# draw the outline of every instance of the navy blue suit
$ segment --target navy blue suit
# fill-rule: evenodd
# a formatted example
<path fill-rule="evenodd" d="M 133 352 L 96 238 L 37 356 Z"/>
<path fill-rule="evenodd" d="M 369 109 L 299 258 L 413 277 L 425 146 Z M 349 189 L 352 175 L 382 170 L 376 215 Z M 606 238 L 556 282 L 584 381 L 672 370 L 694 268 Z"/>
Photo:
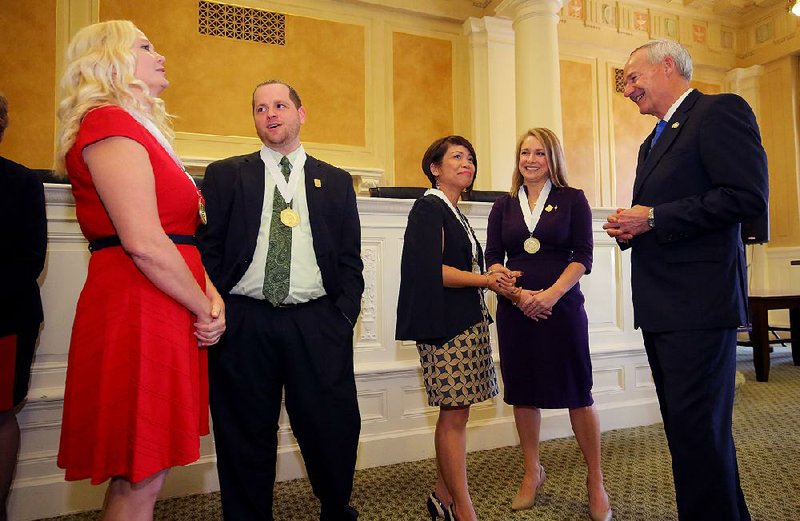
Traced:
<path fill-rule="evenodd" d="M 767 208 L 768 190 L 767 161 L 754 115 L 744 99 L 732 94 L 705 95 L 695 90 L 682 102 L 651 150 L 652 133 L 640 147 L 632 204 L 654 207 L 655 229 L 634 238 L 629 245 L 632 249 L 632 285 L 635 325 L 642 330 L 672 456 L 678 511 L 681 520 L 727 520 L 751 519 L 741 491 L 732 432 L 732 412 L 734 387 L 736 327 L 748 322 L 745 254 L 740 237 L 740 222 L 761 215 Z"/>
<path fill-rule="evenodd" d="M 314 250 L 326 295 L 310 302 L 286 307 L 274 307 L 266 301 L 229 293 L 252 263 L 260 227 L 265 183 L 265 166 L 258 153 L 217 161 L 207 167 L 202 189 L 209 222 L 198 230 L 198 241 L 207 272 L 226 302 L 227 329 L 220 343 L 209 351 L 210 402 L 213 419 L 224 518 L 234 521 L 272 520 L 273 485 L 275 481 L 278 422 L 283 392 L 293 432 L 299 444 L 314 493 L 321 500 L 321 521 L 356 520 L 357 512 L 349 506 L 360 428 L 360 422 L 353 367 L 353 326 L 358 318 L 364 285 L 360 252 L 360 225 L 352 179 L 347 172 L 309 156 L 305 163 L 305 189 Z"/>

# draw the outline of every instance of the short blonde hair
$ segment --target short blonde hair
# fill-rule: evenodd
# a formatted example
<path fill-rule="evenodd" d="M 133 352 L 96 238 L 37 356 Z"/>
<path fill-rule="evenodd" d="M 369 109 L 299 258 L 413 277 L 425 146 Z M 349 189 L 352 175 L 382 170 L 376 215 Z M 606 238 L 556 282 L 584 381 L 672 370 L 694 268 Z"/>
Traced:
<path fill-rule="evenodd" d="M 544 149 L 549 171 L 550 180 L 553 186 L 560 187 L 567 187 L 567 169 L 562 147 L 560 141 L 557 136 L 552 130 L 545 128 L 531 128 L 518 139 L 516 150 L 515 170 L 512 176 L 512 183 L 510 191 L 510 196 L 517 197 L 520 188 L 524 183 L 524 178 L 519 169 L 519 162 L 520 154 L 523 142 L 530 136 L 536 138 L 542 145 Z"/>
<path fill-rule="evenodd" d="M 131 22 L 126 20 L 113 20 L 90 25 L 78 31 L 71 41 L 66 51 L 65 68 L 61 83 L 63 95 L 58 108 L 58 116 L 60 124 L 54 170 L 62 176 L 65 172 L 65 156 L 75 141 L 81 121 L 90 110 L 105 105 L 117 105 L 129 111 L 149 118 L 164 134 L 171 143 L 174 137 L 169 116 L 165 111 L 163 101 L 151 95 L 146 84 L 135 77 L 136 57 L 133 46 L 141 31 Z M 133 88 L 140 89 L 144 96 L 137 97 Z"/>

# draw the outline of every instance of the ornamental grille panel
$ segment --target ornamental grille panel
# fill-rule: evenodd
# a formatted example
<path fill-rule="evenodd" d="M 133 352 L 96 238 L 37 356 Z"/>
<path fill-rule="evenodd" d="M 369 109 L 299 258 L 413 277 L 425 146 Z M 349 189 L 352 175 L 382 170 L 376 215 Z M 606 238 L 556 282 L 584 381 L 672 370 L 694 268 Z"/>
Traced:
<path fill-rule="evenodd" d="M 268 11 L 201 0 L 198 7 L 198 30 L 200 34 L 261 43 L 285 46 L 285 15 Z"/>
<path fill-rule="evenodd" d="M 620 93 L 624 93 L 625 89 L 624 80 L 624 70 L 619 68 L 614 68 L 615 92 Z"/>

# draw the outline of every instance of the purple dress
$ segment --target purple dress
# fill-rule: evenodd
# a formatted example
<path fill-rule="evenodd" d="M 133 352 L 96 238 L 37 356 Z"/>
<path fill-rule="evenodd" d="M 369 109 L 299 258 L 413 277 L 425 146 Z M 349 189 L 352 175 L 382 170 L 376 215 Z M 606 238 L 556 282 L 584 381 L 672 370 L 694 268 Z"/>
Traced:
<path fill-rule="evenodd" d="M 538 322 L 528 318 L 507 299 L 499 297 L 496 319 L 505 402 L 511 405 L 532 406 L 540 408 L 576 408 L 592 405 L 592 375 L 588 336 L 588 324 L 581 287 L 577 284 L 556 303 L 550 318 Z M 553 186 L 533 235 L 541 241 L 541 248 L 535 255 L 524 252 L 523 242 L 530 236 L 517 198 L 506 195 L 495 202 L 488 220 L 486 267 L 499 263 L 524 273 L 517 283 L 526 289 L 546 289 L 556 281 L 570 262 L 579 262 L 585 266 L 587 275 L 591 270 L 593 245 L 590 207 L 582 191 L 573 188 Z"/>

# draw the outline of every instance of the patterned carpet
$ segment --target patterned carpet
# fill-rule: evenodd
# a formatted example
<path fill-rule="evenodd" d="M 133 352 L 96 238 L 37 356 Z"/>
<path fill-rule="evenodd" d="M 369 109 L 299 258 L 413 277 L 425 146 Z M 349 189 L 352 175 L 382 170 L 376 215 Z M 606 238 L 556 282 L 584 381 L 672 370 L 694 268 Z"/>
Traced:
<path fill-rule="evenodd" d="M 769 383 L 756 383 L 751 358 L 740 357 L 739 367 L 748 381 L 738 392 L 734 422 L 743 489 L 755 521 L 800 521 L 800 456 L 800 367 L 793 367 L 787 350 L 773 354 Z M 529 511 L 511 512 L 509 505 L 522 474 L 520 449 L 513 447 L 476 452 L 469 455 L 468 466 L 472 496 L 481 521 L 553 520 L 564 521 L 588 519 L 584 484 L 585 468 L 573 438 L 545 441 L 540 452 L 548 477 L 535 507 Z M 610 431 L 602 435 L 603 465 L 616 520 L 655 521 L 677 520 L 669 457 L 662 429 L 659 425 Z M 352 504 L 361 512 L 360 519 L 366 521 L 407 521 L 428 519 L 424 505 L 435 476 L 434 460 L 427 460 L 357 471 Z M 277 521 L 304 521 L 317 519 L 318 505 L 306 480 L 294 480 L 276 485 L 275 512 Z M 200 521 L 221 519 L 219 494 L 214 493 L 159 501 L 155 519 L 167 521 Z M 99 519 L 96 511 L 54 518 L 49 521 L 89 521 Z"/>

